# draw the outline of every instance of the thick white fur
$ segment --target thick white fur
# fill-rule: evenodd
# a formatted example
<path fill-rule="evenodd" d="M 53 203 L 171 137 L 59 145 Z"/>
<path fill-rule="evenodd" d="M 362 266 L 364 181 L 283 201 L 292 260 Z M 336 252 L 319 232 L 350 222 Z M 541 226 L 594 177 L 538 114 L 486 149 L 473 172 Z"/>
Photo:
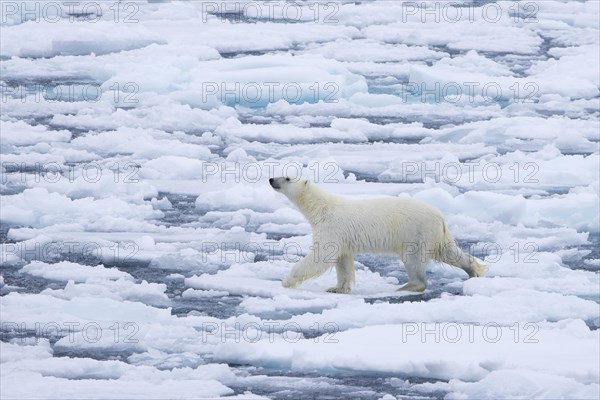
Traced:
<path fill-rule="evenodd" d="M 438 260 L 463 269 L 472 277 L 484 275 L 486 268 L 469 255 L 462 252 L 455 243 L 447 228 L 442 214 L 434 208 L 426 204 L 410 198 L 386 198 L 362 200 L 352 200 L 330 194 L 303 178 L 289 178 L 283 177 L 270 180 L 272 187 L 288 197 L 304 215 L 311 225 L 313 234 L 313 245 L 309 254 L 295 265 L 283 283 L 284 287 L 295 287 L 306 280 L 321 275 L 332 267 L 336 267 L 337 277 L 337 286 L 327 290 L 338 293 L 349 293 L 355 278 L 353 256 L 358 253 L 372 253 L 399 255 L 404 264 L 410 281 L 399 290 L 424 291 L 427 286 L 425 270 L 429 260 Z"/>

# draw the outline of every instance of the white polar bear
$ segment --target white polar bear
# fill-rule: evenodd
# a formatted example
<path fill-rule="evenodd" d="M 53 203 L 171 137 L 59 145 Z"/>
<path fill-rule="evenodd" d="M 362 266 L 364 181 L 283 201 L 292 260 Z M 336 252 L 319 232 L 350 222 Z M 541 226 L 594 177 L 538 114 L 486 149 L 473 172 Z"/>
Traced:
<path fill-rule="evenodd" d="M 313 245 L 309 254 L 295 265 L 286 279 L 282 283 L 284 287 L 293 288 L 308 279 L 319 276 L 335 265 L 337 274 L 337 286 L 329 289 L 328 292 L 341 293 L 349 293 L 355 278 L 354 265 L 354 255 L 358 253 L 372 253 L 399 255 L 405 266 L 410 281 L 399 290 L 422 292 L 427 286 L 425 269 L 429 260 L 437 260 L 461 268 L 471 277 L 483 276 L 486 268 L 457 246 L 447 228 L 442 214 L 431 206 L 410 198 L 386 198 L 362 200 L 352 200 L 330 194 L 303 178 L 280 177 L 269 180 L 271 186 L 289 198 L 302 213 L 311 225 L 313 234 Z"/>

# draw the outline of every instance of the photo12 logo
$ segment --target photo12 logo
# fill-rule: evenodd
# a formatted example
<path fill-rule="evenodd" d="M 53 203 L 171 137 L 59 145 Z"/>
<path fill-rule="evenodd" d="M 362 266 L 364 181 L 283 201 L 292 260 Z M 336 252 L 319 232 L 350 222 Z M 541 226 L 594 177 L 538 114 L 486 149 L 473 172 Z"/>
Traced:
<path fill-rule="evenodd" d="M 535 103 L 539 100 L 540 86 L 535 82 L 477 82 L 474 81 L 470 82 L 409 82 L 401 87 L 400 96 L 404 102 L 419 101 L 424 103 L 431 102 L 438 103 L 442 102 L 453 103 L 462 103 L 466 102 L 471 103 L 482 101 L 490 104 L 505 101 L 511 101 L 515 103 Z"/>
<path fill-rule="evenodd" d="M 10 85 L 3 82 L 0 85 L 1 99 L 2 103 L 6 103 L 12 100 L 18 99 L 23 103 L 31 102 L 36 103 L 49 102 L 47 103 L 66 102 L 78 102 L 97 103 L 104 99 L 109 101 L 116 105 L 129 106 L 133 106 L 139 102 L 138 95 L 140 89 L 137 83 L 133 82 L 120 83 L 116 82 L 112 83 L 109 87 L 103 88 L 101 84 L 97 83 L 60 83 L 46 84 L 36 83 L 29 85 Z"/>
<path fill-rule="evenodd" d="M 328 103 L 337 103 L 340 92 L 340 86 L 335 82 L 268 82 L 203 82 L 201 89 L 203 103 L 210 103 L 216 101 L 226 104 L 246 104 L 252 106 L 260 106 L 275 102 L 279 100 L 284 100 L 291 104 L 307 102 L 314 103 L 321 101 Z"/>
<path fill-rule="evenodd" d="M 202 2 L 202 21 L 205 23 L 209 21 L 209 16 L 218 17 L 222 22 L 237 23 L 257 21 L 283 22 L 288 23 L 307 22 L 327 24 L 338 24 L 337 15 L 340 9 L 340 3 L 329 1 L 270 1 L 208 1 Z"/>
<path fill-rule="evenodd" d="M 402 10 L 402 17 L 401 21 L 404 23 L 417 21 L 423 23 L 451 23 L 466 22 L 473 23 L 478 21 L 482 21 L 486 23 L 497 23 L 504 18 L 507 18 L 514 23 L 538 23 L 537 15 L 540 8 L 536 2 L 528 1 L 515 1 L 498 3 L 494 2 L 471 2 L 473 3 L 454 1 L 406 1 L 401 4 Z"/>
<path fill-rule="evenodd" d="M 38 341 L 41 339 L 58 339 L 67 338 L 69 343 L 73 343 L 81 341 L 88 343 L 97 343 L 104 339 L 116 343 L 135 344 L 139 342 L 138 334 L 140 330 L 139 325 L 134 322 L 115 322 L 108 325 L 102 325 L 94 321 L 85 323 L 73 322 L 45 322 L 47 323 L 36 322 L 32 324 L 24 322 L 3 322 L 0 326 L 0 339 L 3 340 L 15 339 L 23 341 L 32 337 Z"/>
<path fill-rule="evenodd" d="M 460 342 L 472 344 L 478 342 L 482 342 L 494 344 L 503 340 L 515 343 L 536 344 L 540 342 L 536 336 L 539 331 L 539 327 L 536 323 L 528 322 L 515 322 L 509 326 L 505 326 L 495 322 L 479 323 L 464 323 L 444 322 L 426 323 L 409 322 L 401 324 L 401 341 L 403 344 L 410 343 L 458 343 Z"/>
<path fill-rule="evenodd" d="M 254 184 L 266 179 L 279 176 L 300 177 L 306 174 L 314 183 L 338 183 L 342 170 L 339 165 L 333 162 L 315 162 L 305 165 L 301 163 L 293 161 L 280 161 L 268 160 L 257 162 L 247 162 L 243 163 L 226 161 L 220 162 L 203 162 L 201 170 L 201 179 L 204 184 L 213 179 L 220 181 L 222 183 L 237 183 L 244 182 Z"/>
<path fill-rule="evenodd" d="M 243 324 L 236 322 L 233 326 L 229 326 L 225 323 L 218 324 L 214 322 L 206 322 L 202 323 L 201 332 L 202 343 L 219 342 L 223 343 L 232 342 L 238 343 L 242 342 L 253 343 L 263 340 L 268 340 L 269 343 L 274 343 L 277 338 L 289 343 L 295 343 L 303 339 L 311 339 L 316 343 L 323 343 L 334 344 L 340 342 L 335 336 L 340 330 L 339 326 L 333 322 L 328 322 L 321 324 L 317 322 L 312 325 L 307 329 L 303 329 L 297 322 L 288 322 L 284 323 L 273 321 L 262 321 L 261 323 L 253 322 Z"/>
<path fill-rule="evenodd" d="M 256 241 L 240 242 L 202 242 L 200 250 L 200 258 L 203 263 L 218 262 L 225 264 L 236 263 L 252 263 L 258 260 L 270 262 L 281 262 L 296 263 L 303 259 L 310 251 L 315 262 L 329 263 L 333 266 L 337 263 L 340 253 L 339 245 L 334 242 L 312 243 L 308 245 L 303 242 L 297 242 L 290 240 L 283 242 L 266 240 L 261 242 Z M 529 241 L 520 242 L 516 241 L 511 243 L 502 243 L 488 242 L 474 243 L 465 248 L 459 249 L 463 252 L 481 258 L 487 266 L 500 262 L 506 257 L 510 257 L 516 264 L 539 264 L 540 245 L 535 242 Z M 457 252 L 453 242 L 445 243 L 429 248 L 425 242 L 403 242 L 401 247 L 404 254 L 418 257 L 425 262 L 429 261 L 433 255 L 445 250 L 449 261 L 461 259 L 461 253 Z"/>
<path fill-rule="evenodd" d="M 115 183 L 140 183 L 138 173 L 140 168 L 139 164 L 132 162 L 127 162 L 123 163 L 113 162 L 108 165 L 103 166 L 96 162 L 92 162 L 76 165 L 65 165 L 55 162 L 39 163 L 11 162 L 7 161 L 0 164 L 0 183 L 5 184 L 9 181 L 18 181 L 22 183 L 57 183 L 61 181 L 67 181 L 70 183 L 77 181 L 83 181 L 87 183 L 96 183 L 102 180 L 110 180 Z"/>
<path fill-rule="evenodd" d="M 61 240 L 42 243 L 37 242 L 33 243 L 27 241 L 12 243 L 6 243 L 2 244 L 2 250 L 0 253 L 0 264 L 5 263 L 15 257 L 25 260 L 58 261 L 84 262 L 92 264 L 120 264 L 124 265 L 136 262 L 136 256 L 139 252 L 139 246 L 135 241 L 111 242 L 105 242 L 99 243 L 92 241 Z"/>
<path fill-rule="evenodd" d="M 108 1 L 104 2 L 98 1 L 6 1 L 2 0 L 0 3 L 0 20 L 2 24 L 6 24 L 12 21 L 33 21 L 37 23 L 57 23 L 61 21 L 66 21 L 72 23 L 96 23 L 101 20 L 111 21 L 115 23 L 139 23 L 137 17 L 140 10 L 140 2 L 134 1 Z"/>

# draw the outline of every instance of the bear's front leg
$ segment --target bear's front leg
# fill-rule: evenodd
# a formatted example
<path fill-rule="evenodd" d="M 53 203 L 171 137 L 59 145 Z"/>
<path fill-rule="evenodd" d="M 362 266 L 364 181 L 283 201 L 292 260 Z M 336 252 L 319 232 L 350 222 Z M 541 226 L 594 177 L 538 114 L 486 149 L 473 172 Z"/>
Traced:
<path fill-rule="evenodd" d="M 290 273 L 282 282 L 282 286 L 286 288 L 294 288 L 298 286 L 301 282 L 293 278 Z"/>
<path fill-rule="evenodd" d="M 321 275 L 334 266 L 332 263 L 320 259 L 311 251 L 304 258 L 294 265 L 288 276 L 283 280 L 282 285 L 287 288 L 295 288 L 304 281 Z"/>
<path fill-rule="evenodd" d="M 336 265 L 337 281 L 337 286 L 327 289 L 327 292 L 334 293 L 347 294 L 351 292 L 351 286 L 355 280 L 355 276 L 354 259 L 353 255 L 343 255 L 338 258 Z"/>

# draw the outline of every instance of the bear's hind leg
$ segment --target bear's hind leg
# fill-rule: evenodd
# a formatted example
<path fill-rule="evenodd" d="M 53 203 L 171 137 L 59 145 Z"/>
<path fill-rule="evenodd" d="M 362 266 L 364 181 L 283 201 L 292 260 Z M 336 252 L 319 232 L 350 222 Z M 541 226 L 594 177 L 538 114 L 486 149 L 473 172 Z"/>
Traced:
<path fill-rule="evenodd" d="M 462 269 L 471 277 L 481 277 L 485 275 L 487 269 L 485 265 L 480 264 L 473 256 L 462 251 L 454 241 L 452 241 L 445 245 L 441 254 L 441 261 Z"/>
<path fill-rule="evenodd" d="M 426 267 L 426 263 L 419 259 L 419 255 L 415 255 L 408 258 L 404 261 L 406 271 L 409 277 L 409 282 L 397 290 L 402 291 L 422 292 L 427 288 Z"/>
<path fill-rule="evenodd" d="M 353 255 L 343 255 L 339 257 L 336 265 L 337 281 L 337 286 L 327 289 L 327 292 L 334 293 L 341 293 L 346 294 L 351 292 L 351 286 L 355 280 L 355 276 L 354 259 Z"/>

